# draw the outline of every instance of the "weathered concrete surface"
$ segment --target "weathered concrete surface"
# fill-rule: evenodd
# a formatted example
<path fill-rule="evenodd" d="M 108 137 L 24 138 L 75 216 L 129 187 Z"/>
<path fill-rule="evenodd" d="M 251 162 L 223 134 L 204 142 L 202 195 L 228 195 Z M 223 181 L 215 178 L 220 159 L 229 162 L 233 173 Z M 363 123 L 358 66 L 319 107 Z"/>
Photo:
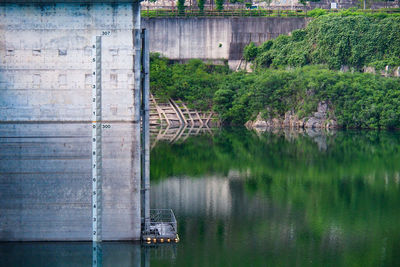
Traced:
<path fill-rule="evenodd" d="M 106 32 L 102 42 L 103 120 L 112 122 L 111 129 L 103 129 L 103 204 L 103 240 L 128 240 L 140 238 L 140 170 L 139 151 L 135 148 L 140 138 L 136 136 L 138 123 L 131 123 L 135 114 L 133 100 L 134 80 L 133 65 L 134 59 L 132 2 L 122 1 L 92 1 L 48 1 L 35 5 L 24 0 L 24 4 L 0 4 L 0 237 L 0 241 L 55 240 L 91 240 L 91 134 L 91 124 L 82 122 L 91 122 L 91 53 L 92 37 Z"/>
<path fill-rule="evenodd" d="M 84 123 L 67 124 L 63 123 L 54 123 L 50 124 L 0 124 L 0 241 L 91 240 L 91 145 L 90 124 Z M 103 130 L 103 240 L 121 240 L 140 239 L 140 181 L 132 173 L 139 167 L 134 165 L 132 158 L 137 156 L 132 149 L 139 139 L 134 136 L 135 128 L 139 125 L 131 123 L 113 123 L 110 128 Z"/>
<path fill-rule="evenodd" d="M 133 27 L 132 4 L 128 3 L 98 4 L 60 3 L 52 4 L 0 4 L 0 121 L 90 121 L 91 107 L 91 48 L 92 36 L 101 35 L 103 31 L 110 31 L 111 35 L 103 38 L 102 52 L 103 73 L 103 120 L 131 121 L 133 116 L 133 92 L 134 84 L 133 71 L 134 53 L 132 31 Z"/>
<path fill-rule="evenodd" d="M 158 52 L 169 58 L 177 60 L 184 60 L 194 58 L 198 58 L 206 60 L 220 60 L 227 59 L 233 64 L 237 64 L 242 58 L 243 48 L 251 42 L 261 44 L 267 40 L 275 38 L 281 34 L 286 34 L 296 29 L 304 28 L 309 20 L 305 18 L 256 17 L 258 18 L 245 17 L 241 18 L 142 18 L 142 24 L 149 30 L 150 36 L 150 48 L 151 52 Z"/>

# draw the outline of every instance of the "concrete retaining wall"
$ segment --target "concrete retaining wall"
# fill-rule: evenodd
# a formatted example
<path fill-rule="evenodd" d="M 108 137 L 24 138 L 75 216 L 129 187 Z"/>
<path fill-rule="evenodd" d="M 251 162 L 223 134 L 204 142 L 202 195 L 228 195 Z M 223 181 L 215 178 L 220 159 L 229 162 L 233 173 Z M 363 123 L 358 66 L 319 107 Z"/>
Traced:
<path fill-rule="evenodd" d="M 198 58 L 206 60 L 229 60 L 230 65 L 234 68 L 242 58 L 243 48 L 251 42 L 260 44 L 270 39 L 275 38 L 281 34 L 286 34 L 296 29 L 305 27 L 309 19 L 304 18 L 254 17 L 243 17 L 241 18 L 146 18 L 142 19 L 143 26 L 149 29 L 150 37 L 150 48 L 151 52 L 158 52 L 169 58 L 177 60 L 185 60 L 193 58 Z"/>

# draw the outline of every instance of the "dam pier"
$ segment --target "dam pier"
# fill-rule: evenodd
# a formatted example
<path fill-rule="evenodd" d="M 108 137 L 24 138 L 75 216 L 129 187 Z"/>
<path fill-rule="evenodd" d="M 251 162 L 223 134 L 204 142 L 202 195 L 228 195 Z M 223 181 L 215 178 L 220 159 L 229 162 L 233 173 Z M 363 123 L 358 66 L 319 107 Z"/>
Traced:
<path fill-rule="evenodd" d="M 148 35 L 140 26 L 140 2 L 124 1 L 49 1 L 10 1 L 0 4 L 1 43 L 0 48 L 2 60 L 0 64 L 0 196 L 0 241 L 75 241 L 140 240 L 143 232 L 150 227 L 149 190 L 149 85 L 149 57 L 148 44 L 143 37 Z"/>

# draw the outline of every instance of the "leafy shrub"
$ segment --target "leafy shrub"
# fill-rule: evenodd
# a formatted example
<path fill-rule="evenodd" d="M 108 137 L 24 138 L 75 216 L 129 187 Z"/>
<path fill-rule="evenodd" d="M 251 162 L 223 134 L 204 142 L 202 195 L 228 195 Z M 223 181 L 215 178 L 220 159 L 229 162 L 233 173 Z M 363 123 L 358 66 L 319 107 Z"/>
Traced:
<path fill-rule="evenodd" d="M 317 8 L 315 9 L 314 9 L 308 12 L 307 14 L 308 16 L 316 18 L 320 16 L 325 15 L 327 14 L 327 10 L 318 8 Z"/>
<path fill-rule="evenodd" d="M 189 103 L 191 106 L 201 110 L 209 110 L 212 106 L 212 99 L 219 83 L 229 71 L 228 65 L 218 66 L 204 63 L 200 60 L 194 59 L 185 64 L 179 64 L 162 57 L 158 54 L 151 53 L 150 62 L 150 84 L 151 92 L 160 98 L 165 100 L 169 98 L 177 99 L 181 99 Z"/>
<path fill-rule="evenodd" d="M 269 40 L 258 48 L 257 56 L 253 60 L 256 66 L 261 67 L 285 68 L 287 66 L 304 66 L 308 64 L 327 64 L 329 68 L 338 70 L 343 66 L 348 66 L 356 70 L 362 70 L 364 66 L 373 65 L 373 62 L 387 61 L 393 63 L 397 62 L 400 57 L 400 17 L 377 18 L 363 15 L 349 16 L 343 14 L 351 13 L 351 11 L 346 11 L 338 15 L 321 16 L 311 21 L 305 29 L 295 31 L 289 36 L 282 35 L 273 40 Z"/>
<path fill-rule="evenodd" d="M 224 0 L 216 0 L 215 4 L 216 2 L 216 8 L 218 11 L 222 11 L 223 9 Z"/>
<path fill-rule="evenodd" d="M 184 14 L 185 8 L 185 0 L 178 0 L 178 1 L 177 5 L 179 14 Z"/>
<path fill-rule="evenodd" d="M 244 48 L 244 51 L 243 56 L 245 60 L 250 61 L 255 59 L 257 55 L 258 51 L 258 49 L 252 41 L 251 43 Z"/>
<path fill-rule="evenodd" d="M 204 11 L 204 8 L 205 0 L 198 0 L 198 6 L 201 13 L 205 12 Z"/>

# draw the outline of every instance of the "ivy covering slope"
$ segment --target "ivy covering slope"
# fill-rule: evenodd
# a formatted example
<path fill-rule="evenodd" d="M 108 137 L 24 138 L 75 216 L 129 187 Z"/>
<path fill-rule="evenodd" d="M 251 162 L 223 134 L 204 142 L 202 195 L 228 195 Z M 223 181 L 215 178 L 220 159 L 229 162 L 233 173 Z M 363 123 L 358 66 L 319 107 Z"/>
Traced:
<path fill-rule="evenodd" d="M 396 66 L 400 65 L 400 16 L 373 16 L 363 15 L 349 16 L 345 12 L 340 15 L 331 15 L 321 16 L 310 22 L 308 26 L 304 29 L 293 31 L 291 35 L 282 35 L 273 40 L 268 41 L 257 48 L 253 43 L 245 48 L 244 56 L 246 60 L 252 61 L 259 67 L 271 67 L 276 68 L 289 66 L 296 67 L 312 64 L 327 64 L 329 68 L 338 70 L 343 66 L 348 66 L 356 70 L 360 70 L 365 66 L 374 66 L 381 70 L 387 65 Z"/>

